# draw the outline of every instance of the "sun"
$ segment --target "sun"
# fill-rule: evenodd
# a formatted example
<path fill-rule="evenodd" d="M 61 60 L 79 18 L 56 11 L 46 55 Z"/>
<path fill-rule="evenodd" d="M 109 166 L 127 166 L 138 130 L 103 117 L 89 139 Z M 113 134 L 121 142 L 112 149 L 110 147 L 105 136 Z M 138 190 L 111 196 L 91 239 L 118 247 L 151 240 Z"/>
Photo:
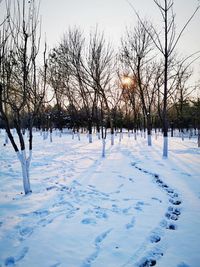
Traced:
<path fill-rule="evenodd" d="M 123 76 L 121 80 L 122 82 L 122 84 L 123 86 L 128 88 L 129 87 L 133 84 L 133 81 L 131 77 L 127 76 Z"/>

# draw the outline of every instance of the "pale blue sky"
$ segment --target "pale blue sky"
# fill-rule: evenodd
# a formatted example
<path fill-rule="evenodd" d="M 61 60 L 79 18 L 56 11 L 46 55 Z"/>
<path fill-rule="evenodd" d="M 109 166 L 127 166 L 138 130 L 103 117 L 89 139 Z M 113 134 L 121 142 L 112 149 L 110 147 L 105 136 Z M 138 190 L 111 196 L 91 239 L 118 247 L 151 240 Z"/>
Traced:
<path fill-rule="evenodd" d="M 137 18 L 132 9 L 126 0 L 41 0 L 40 12 L 42 16 L 42 37 L 46 32 L 46 37 L 49 49 L 58 43 L 63 35 L 70 26 L 76 25 L 81 27 L 87 35 L 98 23 L 99 29 L 104 31 L 107 38 L 117 48 L 120 43 L 120 39 L 125 30 L 126 26 L 135 25 L 137 21 Z M 178 48 L 178 52 L 183 55 L 189 55 L 199 50 L 200 50 L 200 9 L 186 30 L 179 43 Z M 158 26 L 162 27 L 162 19 L 158 9 L 152 0 L 129 0 L 129 1 L 139 13 L 142 18 L 146 18 L 151 20 Z M 197 4 L 198 0 L 174 0 L 174 10 L 176 14 L 177 32 L 182 27 L 194 10 Z M 195 64 L 196 77 L 200 76 L 200 59 Z M 4 13 L 0 10 L 0 16 Z"/>
<path fill-rule="evenodd" d="M 126 0 L 41 0 L 41 7 L 40 11 L 43 17 L 42 28 L 45 33 L 46 31 L 47 40 L 50 47 L 58 42 L 64 33 L 68 28 L 70 26 L 76 25 L 81 27 L 87 34 L 97 23 L 100 29 L 105 31 L 105 33 L 115 45 L 119 44 L 121 35 L 124 32 L 126 25 L 134 25 L 137 19 L 132 9 Z M 200 12 L 199 12 L 186 30 L 183 37 L 180 42 L 179 47 L 183 53 L 191 53 L 200 49 Z M 129 0 L 142 17 L 147 17 L 154 21 L 156 25 L 161 25 L 161 18 L 158 9 L 153 2 L 153 0 Z M 181 27 L 195 8 L 198 0 L 174 0 L 175 4 L 174 9 L 175 9 L 177 24 L 177 30 Z"/>
<path fill-rule="evenodd" d="M 113 44 L 117 48 L 120 43 L 120 39 L 125 30 L 126 26 L 135 25 L 137 20 L 136 16 L 126 0 L 41 0 L 41 5 L 40 12 L 42 16 L 42 31 L 46 32 L 47 42 L 50 49 L 52 47 L 58 43 L 69 26 L 80 26 L 87 35 L 94 26 L 98 23 L 99 29 L 104 31 L 106 36 Z M 200 50 L 200 11 L 199 11 L 184 33 L 178 45 L 178 52 L 182 55 L 189 55 L 199 50 Z M 158 9 L 152 0 L 129 0 L 129 1 L 139 13 L 141 17 L 150 19 L 158 26 L 162 26 L 162 20 Z M 174 9 L 176 16 L 177 32 L 182 27 L 194 10 L 197 4 L 198 0 L 174 0 Z M 195 64 L 195 80 L 200 77 L 200 59 Z"/>

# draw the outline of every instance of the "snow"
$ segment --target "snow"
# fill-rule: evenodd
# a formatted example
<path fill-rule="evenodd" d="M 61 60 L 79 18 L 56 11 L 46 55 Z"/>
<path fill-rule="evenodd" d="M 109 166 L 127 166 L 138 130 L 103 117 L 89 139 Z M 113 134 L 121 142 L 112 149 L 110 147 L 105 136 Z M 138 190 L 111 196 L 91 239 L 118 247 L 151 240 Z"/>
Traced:
<path fill-rule="evenodd" d="M 199 249 L 200 245 L 200 173 L 199 169 L 200 157 L 200 151 L 197 147 L 196 139 L 186 139 L 182 142 L 181 138 L 175 137 L 169 139 L 169 159 L 162 159 L 162 137 L 152 138 L 152 147 L 147 146 L 147 140 L 139 134 L 136 141 L 134 136 L 126 134 L 115 136 L 115 145 L 111 147 L 109 137 L 106 142 L 106 157 L 102 159 L 102 142 L 97 136 L 93 135 L 93 143 L 89 143 L 86 135 L 81 134 L 81 140 L 66 133 L 60 137 L 54 133 L 52 144 L 49 139 L 43 140 L 39 133 L 35 131 L 34 135 L 33 156 L 30 169 L 31 186 L 33 193 L 26 196 L 20 192 L 23 190 L 20 163 L 10 144 L 1 147 L 0 154 L 0 266 L 41 267 L 129 267 L 133 266 L 188 267 L 199 267 L 200 257 Z M 0 132 L 0 145 L 4 140 L 4 131 Z"/>

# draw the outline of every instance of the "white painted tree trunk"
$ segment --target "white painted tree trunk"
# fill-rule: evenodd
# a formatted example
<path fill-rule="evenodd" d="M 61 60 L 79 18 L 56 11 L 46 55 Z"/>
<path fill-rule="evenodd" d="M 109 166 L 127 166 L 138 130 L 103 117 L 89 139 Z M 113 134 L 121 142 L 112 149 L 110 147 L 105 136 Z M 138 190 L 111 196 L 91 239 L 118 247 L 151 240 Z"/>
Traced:
<path fill-rule="evenodd" d="M 80 141 L 80 133 L 78 131 L 77 134 L 78 141 Z"/>
<path fill-rule="evenodd" d="M 111 134 L 111 145 L 114 145 L 114 134 Z"/>
<path fill-rule="evenodd" d="M 134 132 L 134 138 L 135 142 L 137 139 L 137 134 L 135 130 Z"/>
<path fill-rule="evenodd" d="M 51 144 L 53 141 L 52 136 L 52 132 L 50 132 L 50 140 Z"/>
<path fill-rule="evenodd" d="M 152 137 L 150 133 L 148 136 L 148 140 L 147 138 L 148 142 L 148 146 L 152 146 Z"/>
<path fill-rule="evenodd" d="M 102 157 L 105 157 L 105 150 L 106 144 L 106 140 L 104 137 L 102 140 Z"/>
<path fill-rule="evenodd" d="M 101 139 L 100 132 L 99 130 L 97 133 L 98 140 L 100 140 Z"/>
<path fill-rule="evenodd" d="M 121 142 L 122 138 L 122 132 L 120 132 L 119 137 L 119 142 Z"/>
<path fill-rule="evenodd" d="M 181 136 L 183 142 L 184 140 L 184 133 L 182 131 Z"/>
<path fill-rule="evenodd" d="M 89 134 L 89 143 L 92 143 L 92 134 Z"/>
<path fill-rule="evenodd" d="M 163 157 L 166 158 L 168 157 L 168 137 L 163 137 Z"/>
<path fill-rule="evenodd" d="M 62 136 L 62 131 L 60 129 L 59 134 L 60 139 Z"/>
<path fill-rule="evenodd" d="M 46 134 L 45 131 L 42 132 L 43 140 L 47 139 L 46 138 Z"/>
<path fill-rule="evenodd" d="M 29 173 L 30 173 L 29 169 L 32 156 L 32 151 L 29 151 L 29 156 L 30 157 L 26 158 L 26 152 L 24 149 L 22 152 L 21 150 L 21 154 L 18 150 L 17 154 L 19 161 L 20 161 L 22 170 L 23 184 L 25 194 L 31 193 L 30 180 Z"/>
<path fill-rule="evenodd" d="M 5 134 L 5 138 L 4 145 L 5 147 L 8 143 L 8 135 L 6 131 Z"/>
<path fill-rule="evenodd" d="M 72 139 L 74 139 L 74 131 L 72 131 Z"/>
<path fill-rule="evenodd" d="M 146 139 L 146 131 L 144 131 L 144 139 Z"/>
<path fill-rule="evenodd" d="M 131 133 L 130 135 L 130 131 L 128 131 L 128 136 L 130 139 Z"/>
<path fill-rule="evenodd" d="M 193 138 L 192 137 L 192 129 L 190 129 L 189 132 L 189 139 Z"/>

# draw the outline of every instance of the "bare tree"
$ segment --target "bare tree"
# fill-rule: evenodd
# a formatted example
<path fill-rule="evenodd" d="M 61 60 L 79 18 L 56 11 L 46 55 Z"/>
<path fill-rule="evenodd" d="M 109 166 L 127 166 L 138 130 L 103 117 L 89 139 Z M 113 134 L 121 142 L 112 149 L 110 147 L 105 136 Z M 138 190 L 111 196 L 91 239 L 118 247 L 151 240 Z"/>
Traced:
<path fill-rule="evenodd" d="M 152 107 L 154 103 L 155 94 L 157 89 L 156 84 L 160 71 L 156 63 L 152 61 L 153 50 L 152 41 L 150 36 L 146 29 L 150 30 L 150 25 L 146 22 L 139 22 L 132 32 L 131 30 L 127 31 L 126 37 L 122 41 L 122 52 L 121 58 L 123 63 L 129 68 L 129 72 L 131 72 L 131 76 L 133 81 L 134 89 L 140 97 L 140 101 L 142 108 L 144 119 L 144 123 L 147 122 L 148 140 L 148 145 L 151 145 L 151 119 Z"/>
<path fill-rule="evenodd" d="M 115 144 L 114 143 L 114 133 L 112 116 L 111 111 L 111 107 L 109 101 L 108 93 L 111 91 L 111 87 L 114 67 L 113 62 L 113 51 L 110 45 L 106 43 L 103 33 L 100 33 L 96 27 L 95 32 L 90 35 L 90 41 L 88 53 L 87 68 L 87 72 L 89 76 L 90 85 L 93 89 L 95 93 L 96 99 L 100 98 L 101 108 L 105 107 L 109 121 L 110 126 L 111 130 L 111 145 Z M 95 104 L 97 105 L 97 100 Z M 105 142 L 105 140 L 102 141 Z M 103 105 L 102 103 L 103 100 Z"/>
<path fill-rule="evenodd" d="M 36 66 L 36 58 L 38 53 L 39 41 L 40 37 L 37 37 L 38 19 L 38 10 L 35 1 L 30 1 L 27 5 L 25 0 L 23 0 L 22 4 L 18 1 L 7 1 L 7 13 L 9 15 L 3 26 L 3 38 L 1 42 L 1 49 L 0 53 L 1 57 L 0 66 L 0 115 L 4 122 L 7 134 L 14 149 L 20 161 L 22 169 L 24 191 L 26 195 L 31 192 L 29 173 L 30 164 L 32 156 L 32 129 L 34 120 L 44 97 L 45 89 L 45 69 L 42 82 L 43 86 L 39 87 L 38 76 L 38 70 Z M 29 130 L 28 157 L 26 153 L 26 145 L 22 129 L 26 127 L 23 120 L 24 116 L 28 116 L 28 124 L 27 126 Z M 20 149 L 11 131 L 11 120 L 12 120 L 18 136 L 20 147 Z M 44 53 L 44 69 L 47 67 L 46 63 L 45 52 Z"/>
<path fill-rule="evenodd" d="M 174 2 L 173 0 L 153 0 L 156 5 L 159 9 L 163 20 L 164 26 L 163 34 L 160 34 L 156 28 L 152 26 L 153 31 L 150 31 L 142 21 L 139 15 L 135 10 L 135 12 L 141 23 L 143 24 L 144 28 L 150 36 L 154 44 L 163 57 L 164 67 L 163 65 L 164 73 L 164 78 L 163 101 L 162 117 L 163 125 L 163 135 L 164 139 L 163 146 L 163 157 L 166 158 L 168 157 L 168 116 L 167 112 L 168 108 L 168 101 L 169 87 L 168 89 L 169 71 L 171 58 L 172 58 L 178 43 L 183 33 L 195 15 L 198 11 L 200 7 L 200 3 L 198 3 L 196 8 L 178 34 L 176 34 L 175 15 L 173 10 Z"/>

